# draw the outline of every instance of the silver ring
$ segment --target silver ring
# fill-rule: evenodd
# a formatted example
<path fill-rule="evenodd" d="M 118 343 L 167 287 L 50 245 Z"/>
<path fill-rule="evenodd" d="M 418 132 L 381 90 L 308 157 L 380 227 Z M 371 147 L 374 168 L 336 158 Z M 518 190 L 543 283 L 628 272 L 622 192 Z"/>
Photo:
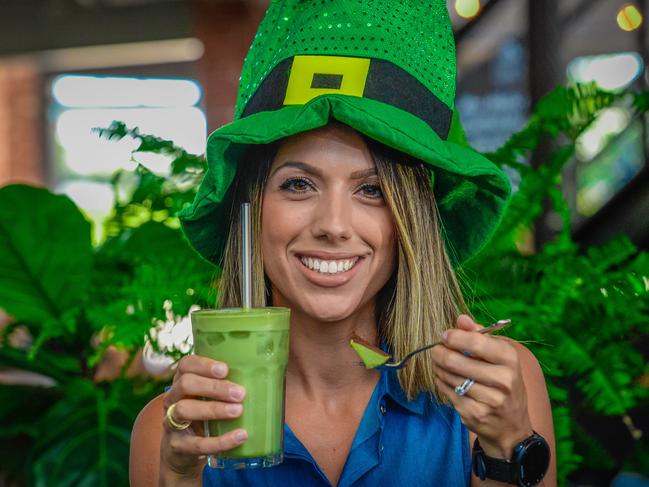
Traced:
<path fill-rule="evenodd" d="M 473 379 L 466 378 L 464 382 L 462 384 L 455 387 L 455 392 L 460 396 L 464 396 L 469 390 L 475 382 Z"/>

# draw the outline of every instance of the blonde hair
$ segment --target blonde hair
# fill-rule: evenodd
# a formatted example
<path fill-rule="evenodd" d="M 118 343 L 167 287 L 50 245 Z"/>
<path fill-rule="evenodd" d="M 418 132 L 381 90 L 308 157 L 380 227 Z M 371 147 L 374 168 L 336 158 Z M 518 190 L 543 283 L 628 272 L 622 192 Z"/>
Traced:
<path fill-rule="evenodd" d="M 376 320 L 380 339 L 385 341 L 395 356 L 400 357 L 421 345 L 439 340 L 444 331 L 453 327 L 458 314 L 468 312 L 455 271 L 449 259 L 442 234 L 442 227 L 434 197 L 430 174 L 423 163 L 363 136 L 373 157 L 385 201 L 392 213 L 397 239 L 397 264 L 395 272 L 377 295 L 375 310 Z M 263 191 L 277 146 L 277 142 L 267 147 L 254 146 L 238 168 L 245 168 L 237 178 L 234 193 L 230 227 L 222 262 L 222 273 L 220 277 L 218 307 L 241 307 L 240 250 L 240 206 L 243 201 L 251 201 L 253 244 L 252 272 L 255 277 L 252 287 L 252 302 L 255 307 L 266 306 L 270 301 L 270 284 L 265 276 L 260 238 L 261 232 L 261 210 Z M 427 352 L 414 357 L 409 366 L 399 371 L 399 381 L 408 399 L 414 399 L 422 390 L 447 403 L 435 386 L 433 362 Z"/>
<path fill-rule="evenodd" d="M 431 175 L 423 163 L 369 139 L 365 139 L 373 156 L 385 201 L 392 213 L 397 239 L 397 266 L 394 274 L 378 295 L 376 309 L 380 336 L 388 345 L 396 357 L 403 357 L 410 351 L 425 344 L 440 340 L 444 331 L 454 326 L 457 315 L 468 312 L 457 277 L 447 253 L 442 233 L 442 226 L 433 192 Z M 408 399 L 413 399 L 421 391 L 432 393 L 437 399 L 441 396 L 434 383 L 434 369 L 431 357 L 425 352 L 414 357 L 408 367 L 399 370 L 399 381 Z"/>

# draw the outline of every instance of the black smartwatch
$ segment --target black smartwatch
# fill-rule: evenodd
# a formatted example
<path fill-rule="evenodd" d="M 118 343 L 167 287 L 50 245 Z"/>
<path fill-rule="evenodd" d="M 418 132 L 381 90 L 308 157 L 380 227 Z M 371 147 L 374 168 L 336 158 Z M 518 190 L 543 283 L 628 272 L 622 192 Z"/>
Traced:
<path fill-rule="evenodd" d="M 545 477 L 550 461 L 550 449 L 544 438 L 535 432 L 531 436 L 520 442 L 514 448 L 511 459 L 500 459 L 487 456 L 481 446 L 477 438 L 474 443 L 472 457 L 473 471 L 482 481 L 487 478 L 523 487 L 529 487 L 537 485 Z"/>

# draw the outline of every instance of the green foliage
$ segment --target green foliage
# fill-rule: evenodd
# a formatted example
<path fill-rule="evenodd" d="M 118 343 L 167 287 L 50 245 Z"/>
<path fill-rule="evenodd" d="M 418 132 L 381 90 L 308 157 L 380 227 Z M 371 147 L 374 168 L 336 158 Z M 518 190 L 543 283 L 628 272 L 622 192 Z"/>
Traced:
<path fill-rule="evenodd" d="M 52 406 L 41 416 L 31 416 L 35 432 L 35 440 L 26 461 L 31 468 L 28 484 L 38 486 L 73 486 L 86 485 L 91 486 L 128 485 L 128 457 L 130 437 L 134 414 L 144 406 L 153 393 L 159 393 L 159 389 L 153 382 L 135 387 L 132 381 L 124 379 L 96 384 L 86 379 L 75 379 L 68 383 L 62 393 L 63 399 Z"/>
<path fill-rule="evenodd" d="M 162 154 L 171 158 L 170 171 L 167 176 L 159 176 L 140 164 L 134 174 L 121 170 L 114 174 L 112 182 L 117 201 L 112 217 L 104 224 L 107 236 L 119 235 L 125 228 L 134 228 L 147 221 L 163 222 L 173 228 L 179 228 L 175 215 L 183 208 L 191 204 L 198 184 L 206 168 L 206 163 L 203 157 L 190 154 L 168 141 L 150 135 L 140 134 L 138 128 L 129 129 L 121 122 L 114 121 L 107 129 L 95 129 L 99 135 L 115 141 L 129 136 L 141 143 L 133 152 Z M 125 198 L 124 192 L 129 193 Z"/>
<path fill-rule="evenodd" d="M 610 94 L 589 86 L 557 88 L 540 103 L 527 126 L 489 157 L 500 166 L 510 166 L 521 173 L 521 183 L 491 243 L 462 269 L 467 294 L 473 303 L 472 310 L 481 321 L 488 322 L 505 317 L 511 318 L 516 325 L 510 329 L 510 335 L 528 346 L 539 360 L 545 374 L 554 414 L 559 479 L 563 483 L 569 474 L 581 466 L 603 469 L 616 466 L 609 452 L 579 425 L 579 416 L 582 412 L 618 417 L 628 423 L 628 412 L 635 407 L 649 404 L 649 391 L 637 381 L 645 372 L 642 354 L 631 344 L 649 332 L 649 254 L 640 251 L 622 234 L 603 246 L 581 249 L 571 239 L 570 212 L 561 192 L 561 171 L 574 154 L 576 138 L 595 120 L 600 109 L 624 102 L 639 111 L 647 109 L 647 94 Z M 516 250 L 519 239 L 540 215 L 547 197 L 564 223 L 554 239 L 530 256 Z M 553 141 L 553 149 L 547 162 L 536 169 L 522 163 L 543 140 Z M 637 436 L 639 432 L 629 424 L 629 434 Z M 649 465 L 649 457 L 645 457 L 645 465 Z"/>
<path fill-rule="evenodd" d="M 141 166 L 129 180 L 130 188 L 120 187 L 118 174 L 113 180 L 115 192 L 123 192 L 107 225 L 108 240 L 93 249 L 90 242 L 90 225 L 67 197 L 54 195 L 45 189 L 15 184 L 0 189 L 0 305 L 14 321 L 0 333 L 0 366 L 38 374 L 47 383 L 41 386 L 7 385 L 0 387 L 0 454 L 3 458 L 2 473 L 11 481 L 27 485 L 87 486 L 128 485 L 128 450 L 133 420 L 145 404 L 162 390 L 163 384 L 144 377 L 128 377 L 126 371 L 156 320 L 166 320 L 165 302 L 171 304 L 169 311 L 178 316 L 186 316 L 191 305 L 207 306 L 216 299 L 210 284 L 216 272 L 185 243 L 173 214 L 191 198 L 205 162 L 178 149 L 169 177 L 157 176 Z M 115 380 L 100 382 L 95 381 L 97 368 L 109 345 L 129 353 L 129 359 Z M 140 150 L 173 152 L 173 144 L 142 135 Z M 29 347 L 10 345 L 10 336 L 19 331 L 34 339 Z M 119 132 L 124 125 L 115 123 L 110 127 Z M 188 187 L 180 191 L 180 185 L 189 181 Z M 138 219 L 127 216 L 137 213 Z"/>
<path fill-rule="evenodd" d="M 16 185 L 0 189 L 0 302 L 7 313 L 13 316 L 20 316 L 26 323 L 39 324 L 42 341 L 61 332 L 74 333 L 76 326 L 75 318 L 84 304 L 81 298 L 90 278 L 92 255 L 90 240 L 90 227 L 70 200 L 62 196 L 54 196 L 44 190 Z M 60 279 L 62 275 L 69 276 L 64 280 Z"/>
<path fill-rule="evenodd" d="M 170 174 L 161 177 L 141 165 L 132 173 L 120 171 L 112 179 L 117 203 L 104 228 L 107 240 L 92 248 L 89 225 L 71 201 L 42 189 L 17 184 L 0 189 L 0 305 L 14 320 L 0 335 L 0 365 L 44 375 L 44 385 L 0 385 L 0 471 L 21 485 L 127 485 L 128 446 L 133 420 L 144 404 L 162 390 L 162 384 L 148 378 L 127 376 L 125 365 L 116 380 L 97 382 L 94 375 L 107 347 L 112 345 L 134 357 L 156 320 L 165 320 L 169 305 L 174 315 L 185 316 L 192 305 L 208 306 L 216 300 L 211 284 L 216 271 L 190 249 L 180 233 L 176 212 L 190 203 L 205 169 L 204 158 L 189 154 L 171 143 L 115 122 L 97 133 L 114 140 L 129 136 L 141 141 L 136 151 L 164 154 L 172 159 Z M 630 410 L 649 403 L 647 391 L 637 380 L 648 371 L 642 357 L 631 344 L 649 328 L 649 254 L 639 251 L 623 235 L 601 247 L 581 249 L 571 240 L 570 213 L 560 189 L 561 171 L 575 152 L 575 140 L 593 121 L 601 109 L 623 102 L 641 112 L 649 110 L 649 94 L 605 93 L 592 86 L 556 89 L 537 106 L 528 125 L 489 157 L 498 165 L 519 171 L 522 181 L 492 242 L 460 270 L 471 309 L 481 323 L 507 317 L 515 323 L 510 335 L 526 343 L 542 364 L 552 402 L 560 483 L 581 466 L 610 467 L 616 465 L 605 446 L 594 440 L 579 421 L 581 414 L 619 417 L 635 433 L 627 418 Z M 565 223 L 555 239 L 532 255 L 519 252 L 517 244 L 539 216 L 547 197 Z M 525 163 L 542 140 L 554 140 L 554 149 L 546 163 L 534 170 Z M 628 465 L 649 466 L 649 448 L 639 440 Z M 15 345 L 8 338 L 23 329 L 34 339 L 30 346 Z"/>

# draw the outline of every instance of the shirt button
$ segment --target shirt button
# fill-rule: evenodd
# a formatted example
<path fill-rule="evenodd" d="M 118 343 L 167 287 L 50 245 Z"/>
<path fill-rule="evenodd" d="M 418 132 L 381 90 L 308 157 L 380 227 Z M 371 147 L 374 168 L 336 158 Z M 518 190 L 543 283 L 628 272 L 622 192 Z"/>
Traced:
<path fill-rule="evenodd" d="M 381 414 L 385 415 L 387 410 L 385 404 L 381 404 L 380 406 L 380 410 Z"/>

